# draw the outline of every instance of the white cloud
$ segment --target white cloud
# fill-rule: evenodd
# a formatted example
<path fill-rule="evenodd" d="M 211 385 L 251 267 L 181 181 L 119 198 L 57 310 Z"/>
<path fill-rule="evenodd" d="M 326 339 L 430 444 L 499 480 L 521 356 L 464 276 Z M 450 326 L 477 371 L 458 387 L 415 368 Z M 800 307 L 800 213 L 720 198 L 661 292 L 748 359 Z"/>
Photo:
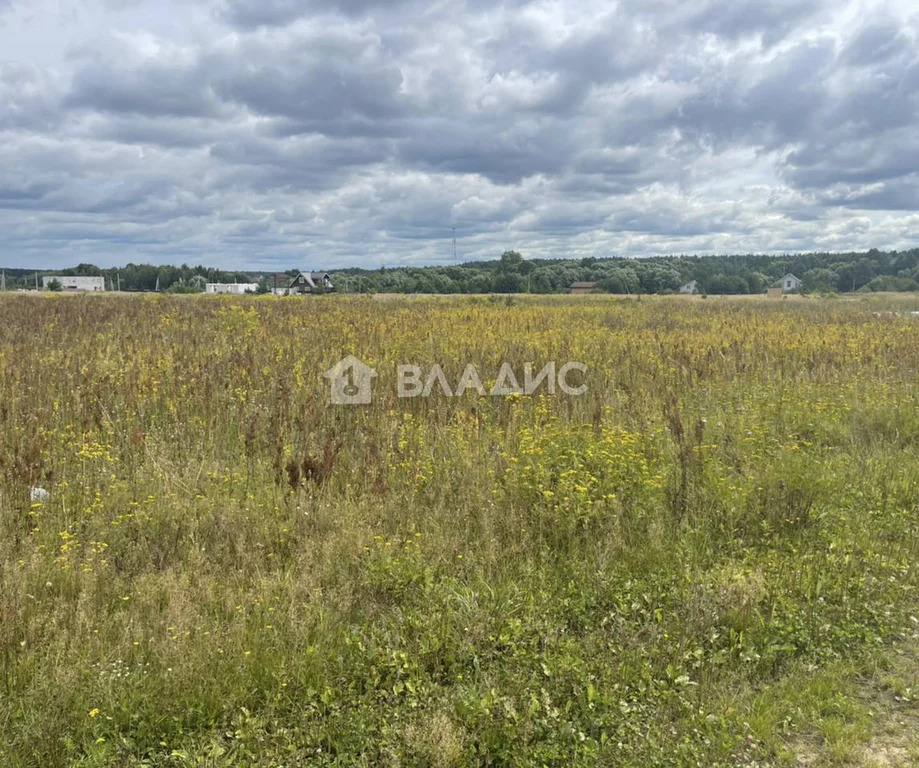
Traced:
<path fill-rule="evenodd" d="M 531 256 L 642 255 L 671 252 L 740 252 L 911 246 L 919 201 L 919 136 L 914 132 L 919 104 L 919 20 L 906 0 L 875 6 L 814 0 L 625 0 L 615 6 L 596 0 L 492 3 L 350 0 L 330 4 L 279 0 L 17 0 L 0 2 L 0 261 L 8 266 L 60 266 L 85 261 L 201 262 L 236 267 L 338 266 L 438 262 L 452 257 L 452 227 L 458 228 L 461 258 L 489 258 L 512 246 Z"/>

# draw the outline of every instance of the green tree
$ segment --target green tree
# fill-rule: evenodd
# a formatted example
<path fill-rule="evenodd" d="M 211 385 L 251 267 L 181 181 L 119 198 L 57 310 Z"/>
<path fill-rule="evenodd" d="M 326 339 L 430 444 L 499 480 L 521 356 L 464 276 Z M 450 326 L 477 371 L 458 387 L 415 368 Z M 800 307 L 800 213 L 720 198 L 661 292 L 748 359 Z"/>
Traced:
<path fill-rule="evenodd" d="M 764 292 L 772 282 L 768 276 L 761 272 L 754 271 L 747 275 L 746 278 L 749 285 L 749 290 L 751 294 L 759 294 Z"/>
<path fill-rule="evenodd" d="M 512 250 L 508 250 L 501 255 L 499 270 L 505 272 L 518 272 L 523 261 L 523 258 L 521 254 Z"/>
<path fill-rule="evenodd" d="M 749 284 L 743 277 L 736 275 L 717 274 L 708 280 L 707 284 L 704 287 L 706 293 L 721 295 L 733 295 L 749 293 Z"/>
<path fill-rule="evenodd" d="M 839 275 L 832 270 L 824 268 L 815 268 L 803 273 L 804 291 L 831 292 L 837 289 L 839 282 Z"/>
<path fill-rule="evenodd" d="M 512 273 L 502 273 L 497 276 L 494 285 L 494 291 L 498 293 L 520 293 L 524 291 L 526 286 L 526 280 L 519 275 Z"/>

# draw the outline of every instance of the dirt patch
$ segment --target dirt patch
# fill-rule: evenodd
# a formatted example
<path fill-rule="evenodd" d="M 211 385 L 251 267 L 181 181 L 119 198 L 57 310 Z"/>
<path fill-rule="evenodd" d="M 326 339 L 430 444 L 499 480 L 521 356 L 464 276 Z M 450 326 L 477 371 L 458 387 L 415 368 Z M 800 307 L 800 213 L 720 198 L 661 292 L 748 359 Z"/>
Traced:
<path fill-rule="evenodd" d="M 868 715 L 871 724 L 867 739 L 841 728 L 829 739 L 826 734 L 811 734 L 794 739 L 787 744 L 792 765 L 814 768 L 825 766 L 854 766 L 858 768 L 905 768 L 909 766 L 919 766 L 919 636 L 913 635 L 909 641 L 882 654 L 857 682 L 855 695 L 859 707 Z"/>

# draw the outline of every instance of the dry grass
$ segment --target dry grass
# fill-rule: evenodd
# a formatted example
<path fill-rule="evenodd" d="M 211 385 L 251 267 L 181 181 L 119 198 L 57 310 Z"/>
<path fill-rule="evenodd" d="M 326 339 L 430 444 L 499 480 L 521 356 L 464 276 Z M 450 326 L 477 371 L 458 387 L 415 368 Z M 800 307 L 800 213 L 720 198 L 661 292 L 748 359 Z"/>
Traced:
<path fill-rule="evenodd" d="M 0 525 L 0 765 L 98 765 L 759 765 L 782 759 L 785 743 L 815 732 L 845 760 L 876 732 L 860 714 L 856 667 L 839 668 L 911 633 L 919 542 L 919 419 L 914 382 L 919 363 L 916 323 L 890 312 L 916 308 L 915 299 L 740 301 L 591 297 L 437 299 L 7 296 L 0 303 Z M 395 365 L 440 363 L 454 382 L 469 362 L 493 380 L 500 365 L 575 361 L 589 366 L 584 397 L 395 398 Z M 366 408 L 334 408 L 322 372 L 351 352 L 379 370 L 374 403 Z M 909 748 L 895 733 L 872 748 L 874 758 Z M 824 681 L 801 691 L 801 670 Z M 51 492 L 48 500 L 30 500 L 35 485 Z"/>

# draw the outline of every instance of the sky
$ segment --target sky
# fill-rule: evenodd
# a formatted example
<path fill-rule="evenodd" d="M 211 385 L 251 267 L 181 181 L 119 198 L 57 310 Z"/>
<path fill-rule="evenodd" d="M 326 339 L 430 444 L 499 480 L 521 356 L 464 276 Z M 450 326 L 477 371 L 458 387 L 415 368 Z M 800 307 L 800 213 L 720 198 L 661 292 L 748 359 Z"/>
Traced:
<path fill-rule="evenodd" d="M 530 258 L 637 256 L 688 253 L 768 253 L 912 248 L 919 242 L 919 7 L 910 0 L 879 2 L 835 0 L 506 0 L 0 0 L 0 266 L 58 268 L 86 262 L 109 267 L 130 262 L 202 264 L 234 269 L 367 267 L 454 263 L 453 228 L 459 261 L 494 258 L 511 248 Z"/>

